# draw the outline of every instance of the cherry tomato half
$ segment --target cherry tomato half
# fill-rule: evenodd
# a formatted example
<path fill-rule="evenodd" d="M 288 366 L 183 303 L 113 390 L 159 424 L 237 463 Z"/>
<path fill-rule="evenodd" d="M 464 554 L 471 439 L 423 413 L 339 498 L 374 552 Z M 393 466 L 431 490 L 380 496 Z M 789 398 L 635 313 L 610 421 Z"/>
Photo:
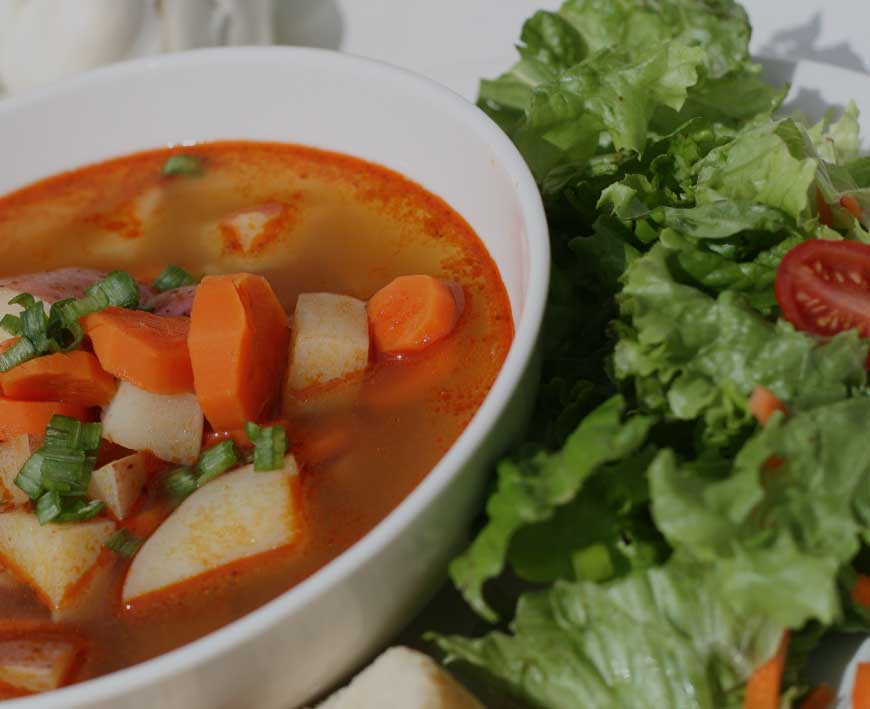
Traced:
<path fill-rule="evenodd" d="M 828 336 L 855 328 L 859 330 L 862 337 L 870 337 L 870 245 L 848 241 L 811 240 L 800 244 L 789 251 L 781 261 L 776 273 L 775 292 L 783 317 L 798 329 L 819 335 Z"/>

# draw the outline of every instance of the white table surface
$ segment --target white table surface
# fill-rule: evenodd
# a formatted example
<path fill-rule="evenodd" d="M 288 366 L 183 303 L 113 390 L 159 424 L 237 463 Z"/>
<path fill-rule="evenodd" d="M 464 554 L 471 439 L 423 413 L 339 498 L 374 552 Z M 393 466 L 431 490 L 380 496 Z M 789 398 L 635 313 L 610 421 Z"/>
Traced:
<path fill-rule="evenodd" d="M 478 77 L 467 74 L 469 66 L 489 66 L 496 75 L 515 56 L 511 49 L 518 37 L 523 20 L 537 9 L 557 9 L 561 0 L 314 0 L 309 20 L 298 28 L 306 36 L 303 41 L 385 61 L 408 68 L 440 81 L 468 98 L 475 97 Z M 745 0 L 754 28 L 751 49 L 755 55 L 798 60 L 807 59 L 870 72 L 870 0 Z M 313 0 L 294 0 L 303 4 Z"/>

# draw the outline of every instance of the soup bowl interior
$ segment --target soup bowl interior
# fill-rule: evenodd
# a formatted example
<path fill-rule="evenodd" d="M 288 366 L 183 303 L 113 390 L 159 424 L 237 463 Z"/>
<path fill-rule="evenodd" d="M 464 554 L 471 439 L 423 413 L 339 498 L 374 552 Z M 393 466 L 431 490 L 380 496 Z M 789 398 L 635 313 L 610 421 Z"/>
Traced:
<path fill-rule="evenodd" d="M 519 154 L 499 129 L 476 108 L 436 84 L 401 70 L 373 62 L 317 50 L 281 48 L 200 51 L 118 65 L 0 104 L 0 194 L 64 170 L 148 148 L 224 139 L 286 141 L 347 153 L 394 169 L 444 199 L 473 227 L 496 263 L 510 299 L 516 338 L 494 386 L 464 432 L 424 481 L 365 538 L 307 580 L 256 611 L 206 637 L 140 665 L 45 695 L 10 701 L 9 707 L 139 707 L 294 706 L 323 692 L 386 643 L 443 579 L 446 561 L 456 551 L 478 506 L 490 465 L 529 414 L 535 386 L 534 352 L 547 290 L 549 255 L 546 223 L 536 186 Z"/>

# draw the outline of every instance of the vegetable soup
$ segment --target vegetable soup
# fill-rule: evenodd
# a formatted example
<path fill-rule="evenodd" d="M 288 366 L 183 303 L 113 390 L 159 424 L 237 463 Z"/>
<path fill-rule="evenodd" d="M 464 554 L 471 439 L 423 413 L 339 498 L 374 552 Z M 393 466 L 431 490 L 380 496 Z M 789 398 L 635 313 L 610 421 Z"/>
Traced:
<path fill-rule="evenodd" d="M 511 344 L 513 328 L 509 301 L 495 265 L 472 229 L 442 200 L 392 171 L 350 157 L 299 146 L 269 143 L 219 142 L 189 148 L 143 152 L 52 177 L 0 199 L 0 324 L 6 333 L 0 347 L 0 483 L 5 501 L 0 526 L 0 697 L 43 691 L 126 667 L 189 642 L 251 611 L 310 575 L 366 534 L 415 488 L 460 434 L 491 387 Z"/>

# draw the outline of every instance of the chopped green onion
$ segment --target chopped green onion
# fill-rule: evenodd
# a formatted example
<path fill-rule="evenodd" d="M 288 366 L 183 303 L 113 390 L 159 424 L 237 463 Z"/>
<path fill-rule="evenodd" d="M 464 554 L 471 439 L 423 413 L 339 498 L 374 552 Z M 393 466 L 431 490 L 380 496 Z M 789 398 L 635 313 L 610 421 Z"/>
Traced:
<path fill-rule="evenodd" d="M 46 430 L 43 447 L 48 449 L 59 448 L 67 448 L 91 452 L 96 451 L 99 447 L 102 435 L 102 423 L 84 423 L 73 418 L 61 415 L 53 415 Z"/>
<path fill-rule="evenodd" d="M 34 501 L 38 499 L 44 490 L 42 483 L 42 473 L 43 457 L 41 452 L 37 451 L 31 455 L 22 467 L 14 480 L 14 484 L 26 493 L 30 499 Z"/>
<path fill-rule="evenodd" d="M 58 492 L 65 495 L 85 495 L 89 483 L 93 464 L 85 451 L 68 449 L 53 450 L 43 449 L 42 484 L 46 490 Z"/>
<path fill-rule="evenodd" d="M 104 279 L 97 284 L 109 300 L 109 304 L 114 306 L 135 309 L 139 304 L 140 293 L 138 284 L 129 273 L 119 270 L 115 270 L 108 273 Z"/>
<path fill-rule="evenodd" d="M 284 428 L 279 425 L 268 427 L 262 427 L 252 422 L 247 422 L 245 428 L 247 436 L 255 446 L 253 462 L 255 471 L 269 471 L 279 469 L 283 466 L 284 455 L 286 450 L 286 434 Z"/>
<path fill-rule="evenodd" d="M 89 501 L 82 497 L 66 497 L 55 491 L 48 491 L 41 496 L 36 503 L 35 511 L 39 522 L 44 525 L 49 522 L 66 522 L 83 521 L 94 517 L 104 509 L 105 505 L 102 501 L 95 500 Z"/>
<path fill-rule="evenodd" d="M 240 457 L 234 443 L 230 440 L 225 440 L 201 453 L 196 465 L 197 477 L 197 486 L 200 487 L 240 463 Z"/>
<path fill-rule="evenodd" d="M 37 351 L 29 339 L 22 337 L 3 353 L 0 353 L 0 372 L 5 372 L 20 364 L 33 358 L 37 355 Z"/>
<path fill-rule="evenodd" d="M 173 501 L 178 502 L 183 500 L 197 489 L 197 479 L 193 470 L 188 467 L 181 467 L 174 470 L 163 479 L 163 486 L 168 495 Z"/>
<path fill-rule="evenodd" d="M 189 285 L 193 285 L 197 283 L 197 279 L 180 267 L 171 264 L 166 266 L 160 274 L 151 284 L 154 289 L 162 292 Z"/>
<path fill-rule="evenodd" d="M 20 293 L 8 301 L 8 304 L 13 305 L 20 305 L 24 310 L 35 302 L 36 302 L 33 295 L 25 292 L 26 293 Z"/>
<path fill-rule="evenodd" d="M 124 558 L 128 559 L 135 555 L 135 554 L 144 543 L 144 540 L 132 534 L 129 530 L 122 528 L 106 541 L 105 546 L 112 551 Z"/>
<path fill-rule="evenodd" d="M 62 497 L 61 513 L 51 521 L 58 522 L 73 522 L 84 521 L 94 517 L 103 511 L 105 507 L 105 503 L 99 500 L 94 500 L 88 501 L 82 498 L 78 498 Z"/>
<path fill-rule="evenodd" d="M 8 333 L 13 336 L 20 336 L 22 332 L 21 320 L 19 316 L 7 314 L 0 319 L 0 328 L 4 329 Z"/>
<path fill-rule="evenodd" d="M 203 171 L 201 159 L 192 155 L 176 154 L 169 157 L 164 164 L 161 171 L 163 175 L 177 175 L 196 176 L 202 174 Z"/>
<path fill-rule="evenodd" d="M 54 520 L 62 514 L 62 501 L 59 492 L 46 492 L 39 497 L 36 503 L 35 511 L 38 521 L 42 525 Z"/>

